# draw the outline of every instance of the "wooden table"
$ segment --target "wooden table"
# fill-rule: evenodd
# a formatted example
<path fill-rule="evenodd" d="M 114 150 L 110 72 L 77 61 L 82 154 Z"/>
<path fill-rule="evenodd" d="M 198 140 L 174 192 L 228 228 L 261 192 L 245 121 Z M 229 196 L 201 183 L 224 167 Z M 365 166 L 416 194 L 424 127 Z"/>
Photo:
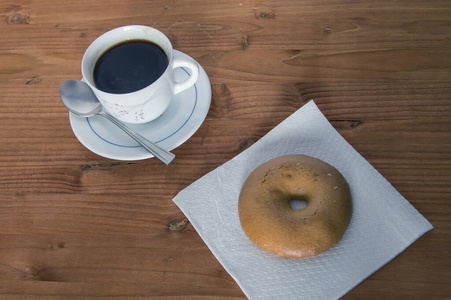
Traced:
<path fill-rule="evenodd" d="M 245 299 L 243 292 L 216 259 L 190 224 L 182 230 L 171 230 L 170 224 L 186 217 L 171 200 L 182 189 L 243 151 L 312 98 L 343 137 L 387 179 L 435 227 L 393 260 L 347 294 L 343 299 L 443 299 L 451 297 L 451 217 L 451 2 L 438 0 L 342 1 L 303 0 L 297 1 L 220 1 L 100 0 L 94 1 L 4 0 L 0 7 L 0 299 Z M 59 86 L 65 79 L 81 78 L 80 63 L 85 49 L 99 35 L 113 28 L 131 24 L 142 24 L 158 28 L 171 39 L 175 48 L 195 58 L 205 69 L 211 81 L 212 103 L 206 119 L 198 131 L 186 142 L 173 151 L 177 156 L 172 164 L 165 166 L 156 160 L 118 161 L 99 156 L 86 149 L 75 137 L 58 93 Z"/>

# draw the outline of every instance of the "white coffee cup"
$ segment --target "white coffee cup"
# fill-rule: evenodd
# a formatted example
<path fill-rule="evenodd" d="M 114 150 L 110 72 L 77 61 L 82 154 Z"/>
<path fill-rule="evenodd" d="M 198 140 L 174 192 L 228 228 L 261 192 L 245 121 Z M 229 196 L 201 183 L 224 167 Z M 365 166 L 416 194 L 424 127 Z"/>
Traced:
<path fill-rule="evenodd" d="M 151 121 L 162 115 L 169 105 L 174 95 L 194 85 L 198 78 L 199 74 L 199 66 L 194 60 L 187 58 L 174 58 L 172 45 L 168 38 L 161 32 L 156 29 L 150 27 L 139 25 L 131 25 L 114 29 L 105 33 L 97 38 L 87 49 L 82 60 L 82 73 L 83 79 L 91 88 L 99 99 L 106 111 L 119 120 L 124 122 L 137 124 Z M 154 82 L 142 89 L 133 92 L 122 94 L 109 93 L 98 89 L 94 82 L 93 74 L 96 63 L 101 56 L 112 47 L 125 41 L 142 40 L 151 42 L 158 45 L 165 53 L 168 59 L 168 66 L 162 75 Z M 174 69 L 181 67 L 190 69 L 190 76 L 184 81 L 175 83 L 173 74 Z"/>

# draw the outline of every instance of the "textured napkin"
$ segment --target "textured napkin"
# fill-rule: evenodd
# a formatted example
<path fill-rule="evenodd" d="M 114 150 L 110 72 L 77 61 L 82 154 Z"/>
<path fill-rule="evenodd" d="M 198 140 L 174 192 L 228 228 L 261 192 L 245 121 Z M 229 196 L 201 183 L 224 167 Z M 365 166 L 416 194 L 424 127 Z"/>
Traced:
<path fill-rule="evenodd" d="M 180 192 L 173 200 L 185 214 L 201 237 L 218 260 L 239 285 L 249 299 L 336 299 L 341 297 L 396 256 L 423 234 L 432 229 L 432 225 L 379 173 L 341 137 L 320 111 L 314 102 L 310 101 L 250 147 L 223 165 L 212 171 Z M 303 154 L 315 157 L 327 162 L 339 170 L 349 183 L 353 201 L 353 215 L 349 228 L 336 246 L 316 256 L 302 259 L 283 258 L 265 251 L 254 245 L 247 237 L 241 227 L 238 215 L 238 198 L 242 185 L 249 174 L 259 165 L 273 158 L 291 154 Z"/>

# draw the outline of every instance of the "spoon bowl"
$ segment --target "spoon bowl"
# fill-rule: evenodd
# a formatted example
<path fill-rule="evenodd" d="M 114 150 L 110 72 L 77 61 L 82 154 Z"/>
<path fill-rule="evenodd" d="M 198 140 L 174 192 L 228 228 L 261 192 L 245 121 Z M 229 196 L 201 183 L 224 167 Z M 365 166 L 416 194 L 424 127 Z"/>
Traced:
<path fill-rule="evenodd" d="M 98 99 L 90 87 L 85 83 L 81 81 L 77 80 L 66 80 L 61 84 L 60 89 L 60 96 L 64 105 L 73 113 L 79 116 L 89 117 L 100 113 L 102 106 Z"/>
<path fill-rule="evenodd" d="M 91 117 L 95 115 L 99 115 L 109 120 L 121 129 L 158 159 L 167 165 L 175 158 L 175 155 L 168 151 L 159 147 L 155 144 L 143 137 L 133 130 L 103 110 L 103 108 L 97 97 L 89 86 L 89 85 L 84 82 L 77 80 L 65 80 L 60 86 L 60 96 L 63 103 L 69 111 L 78 116 L 87 117 Z"/>

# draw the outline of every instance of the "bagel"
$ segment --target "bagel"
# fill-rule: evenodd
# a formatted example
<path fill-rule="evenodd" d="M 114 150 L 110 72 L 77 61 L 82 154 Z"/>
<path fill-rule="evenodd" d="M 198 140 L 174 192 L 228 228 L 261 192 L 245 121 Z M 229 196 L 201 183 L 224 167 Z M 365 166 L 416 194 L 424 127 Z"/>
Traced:
<path fill-rule="evenodd" d="M 270 252 L 283 257 L 298 258 L 313 256 L 329 249 L 338 243 L 349 225 L 352 214 L 351 192 L 347 182 L 340 172 L 332 166 L 321 160 L 304 155 L 288 155 L 275 158 L 260 165 L 247 177 L 240 192 L 238 206 L 240 223 L 245 233 L 254 244 Z M 289 204 L 293 200 L 305 201 L 308 205 L 301 209 L 295 209 Z"/>

